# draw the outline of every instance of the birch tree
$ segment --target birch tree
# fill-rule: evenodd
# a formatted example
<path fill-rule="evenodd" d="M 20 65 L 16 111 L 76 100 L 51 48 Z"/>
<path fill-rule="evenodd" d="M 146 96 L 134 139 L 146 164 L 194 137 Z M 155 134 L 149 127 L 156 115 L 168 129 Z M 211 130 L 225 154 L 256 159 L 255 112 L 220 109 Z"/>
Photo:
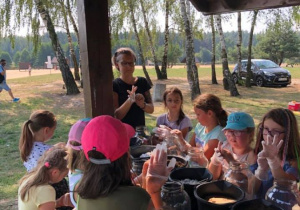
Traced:
<path fill-rule="evenodd" d="M 234 82 L 231 74 L 229 70 L 227 55 L 225 40 L 221 22 L 221 15 L 216 15 L 216 21 L 219 33 L 221 44 L 221 54 L 222 60 L 223 78 L 223 85 L 225 90 L 229 90 L 231 96 L 238 96 L 239 94 L 239 93 Z"/>
<path fill-rule="evenodd" d="M 187 77 L 190 88 L 191 94 L 191 98 L 192 100 L 198 96 L 200 93 L 201 95 L 200 89 L 198 75 L 198 71 L 197 67 L 195 63 L 195 56 L 193 38 L 191 23 L 188 15 L 189 13 L 189 1 L 184 0 L 180 0 L 181 15 L 184 23 L 184 27 L 186 36 L 186 47 L 185 45 L 186 53 L 186 59 L 187 73 Z"/>
<path fill-rule="evenodd" d="M 212 34 L 212 56 L 211 60 L 212 76 L 212 84 L 218 84 L 216 77 L 215 63 L 216 55 L 216 51 L 215 34 L 214 20 L 214 16 L 212 14 L 210 17 L 210 23 Z"/>
<path fill-rule="evenodd" d="M 250 81 L 252 77 L 251 66 L 252 49 L 252 44 L 254 29 L 258 12 L 258 10 L 254 10 L 256 11 L 253 11 L 253 16 L 252 20 L 250 33 L 249 37 L 248 48 L 248 58 L 247 67 L 246 84 L 245 82 L 246 87 L 251 87 L 251 81 Z"/>
<path fill-rule="evenodd" d="M 233 78 L 235 83 L 239 83 L 240 79 L 241 65 L 242 54 L 241 54 L 242 38 L 241 20 L 241 12 L 238 12 L 238 16 L 237 20 L 238 26 L 238 32 L 237 49 L 238 59 L 237 63 L 238 67 L 238 76 L 237 78 Z"/>

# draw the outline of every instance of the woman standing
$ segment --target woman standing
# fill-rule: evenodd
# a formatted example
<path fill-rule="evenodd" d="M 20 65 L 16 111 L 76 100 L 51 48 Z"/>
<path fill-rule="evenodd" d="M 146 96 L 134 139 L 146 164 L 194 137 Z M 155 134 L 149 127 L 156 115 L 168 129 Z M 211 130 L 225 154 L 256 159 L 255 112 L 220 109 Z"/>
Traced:
<path fill-rule="evenodd" d="M 125 123 L 129 124 L 135 128 L 138 126 L 145 125 L 145 113 L 153 113 L 154 109 L 151 97 L 150 91 L 151 87 L 145 78 L 141 77 L 134 77 L 133 74 L 134 73 L 136 57 L 133 51 L 129 48 L 119 48 L 115 53 L 112 58 L 112 62 L 120 73 L 120 78 L 115 79 L 113 82 L 113 97 L 115 112 L 115 117 Z"/>

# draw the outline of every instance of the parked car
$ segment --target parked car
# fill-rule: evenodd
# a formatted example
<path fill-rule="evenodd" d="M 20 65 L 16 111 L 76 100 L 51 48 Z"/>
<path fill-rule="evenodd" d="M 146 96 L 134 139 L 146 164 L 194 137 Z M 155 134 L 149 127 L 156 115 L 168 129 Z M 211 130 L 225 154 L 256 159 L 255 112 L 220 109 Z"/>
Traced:
<path fill-rule="evenodd" d="M 289 71 L 280 67 L 280 66 L 273 62 L 274 61 L 263 59 L 251 59 L 251 69 L 252 75 L 251 82 L 255 84 L 260 87 L 270 85 L 279 85 L 285 87 L 290 84 L 291 84 L 291 75 Z M 241 63 L 242 68 L 241 69 L 240 75 L 241 79 L 246 79 L 247 69 L 247 60 L 242 60 Z M 238 80 L 238 65 L 236 64 L 232 73 L 233 79 L 236 84 Z"/>

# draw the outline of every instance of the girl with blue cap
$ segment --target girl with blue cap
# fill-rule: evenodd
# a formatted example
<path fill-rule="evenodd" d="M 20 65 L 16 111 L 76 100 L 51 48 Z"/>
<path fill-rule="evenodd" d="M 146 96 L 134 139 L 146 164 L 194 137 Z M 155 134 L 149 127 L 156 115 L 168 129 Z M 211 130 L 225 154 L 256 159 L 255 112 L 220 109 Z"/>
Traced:
<path fill-rule="evenodd" d="M 211 161 L 209 165 L 209 169 L 213 175 L 213 179 L 219 179 L 223 173 L 228 169 L 229 162 L 233 161 L 244 162 L 248 163 L 248 165 L 252 165 L 256 163 L 256 155 L 251 147 L 251 143 L 254 138 L 255 125 L 252 117 L 248 114 L 244 112 L 233 112 L 228 117 L 227 124 L 223 131 L 227 139 L 227 141 L 223 143 L 219 143 L 218 148 L 215 148 L 215 152 L 211 159 Z"/>

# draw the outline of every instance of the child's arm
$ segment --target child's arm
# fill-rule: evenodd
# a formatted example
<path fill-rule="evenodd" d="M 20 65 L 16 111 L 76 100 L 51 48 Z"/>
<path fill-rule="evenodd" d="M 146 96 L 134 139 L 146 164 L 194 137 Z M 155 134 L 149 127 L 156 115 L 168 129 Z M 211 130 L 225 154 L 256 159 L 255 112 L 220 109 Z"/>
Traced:
<path fill-rule="evenodd" d="M 185 140 L 186 138 L 186 137 L 189 131 L 189 127 L 187 127 L 182 129 L 181 130 L 182 134 L 184 138 Z"/>
<path fill-rule="evenodd" d="M 39 206 L 39 210 L 54 210 L 56 208 L 55 203 L 56 202 L 46 202 L 48 203 L 44 203 L 40 205 Z"/>
<path fill-rule="evenodd" d="M 204 151 L 203 149 L 205 155 L 208 160 L 210 160 L 214 153 L 214 149 L 217 148 L 219 142 L 220 141 L 216 139 L 212 139 L 210 140 L 205 144 L 204 149 Z"/>
<path fill-rule="evenodd" d="M 195 139 L 196 135 L 194 132 L 193 135 L 190 140 L 189 142 L 191 146 L 196 147 Z"/>

